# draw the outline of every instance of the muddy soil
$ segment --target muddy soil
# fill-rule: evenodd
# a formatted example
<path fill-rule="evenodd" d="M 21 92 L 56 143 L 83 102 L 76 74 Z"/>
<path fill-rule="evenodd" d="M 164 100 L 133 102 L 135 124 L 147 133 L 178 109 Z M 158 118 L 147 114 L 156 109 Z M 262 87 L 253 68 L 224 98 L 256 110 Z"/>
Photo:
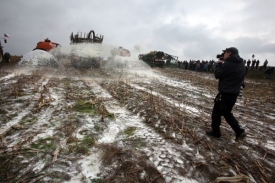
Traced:
<path fill-rule="evenodd" d="M 240 182 L 249 180 L 253 182 L 272 182 L 275 178 L 275 86 L 274 81 L 263 80 L 259 81 L 247 79 L 243 97 L 239 97 L 233 111 L 235 116 L 246 131 L 247 136 L 243 141 L 235 142 L 235 135 L 230 127 L 223 118 L 221 129 L 222 133 L 221 139 L 216 139 L 205 136 L 205 130 L 209 130 L 214 97 L 217 92 L 217 82 L 212 73 L 194 72 L 176 68 L 152 69 L 137 62 L 135 67 L 105 68 L 90 70 L 76 70 L 69 66 L 68 61 L 62 60 L 64 67 L 58 68 L 43 68 L 31 69 L 18 67 L 14 64 L 1 64 L 0 87 L 1 92 L 0 101 L 0 182 L 90 182 L 94 183 L 105 182 L 150 182 L 154 183 L 167 182 L 213 182 L 220 177 L 235 177 Z"/>

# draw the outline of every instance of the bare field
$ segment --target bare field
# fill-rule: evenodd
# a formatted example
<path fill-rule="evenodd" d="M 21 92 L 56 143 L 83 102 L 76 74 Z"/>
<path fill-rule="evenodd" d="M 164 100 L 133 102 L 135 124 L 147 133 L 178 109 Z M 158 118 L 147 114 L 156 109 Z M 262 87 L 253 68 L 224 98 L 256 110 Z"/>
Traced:
<path fill-rule="evenodd" d="M 192 72 L 180 69 L 152 69 L 142 65 L 138 67 L 125 67 L 118 69 L 105 68 L 94 70 L 76 70 L 72 68 L 28 70 L 12 66 L 2 65 L 0 77 L 1 101 L 0 113 L 0 182 L 90 182 L 94 183 L 109 182 L 129 183 L 134 182 L 154 183 L 169 182 L 212 182 L 220 180 L 229 181 L 228 177 L 233 177 L 241 182 L 272 182 L 275 178 L 275 86 L 274 81 L 266 80 L 246 80 L 246 86 L 243 97 L 238 99 L 233 112 L 240 123 L 246 130 L 248 137 L 243 141 L 235 143 L 233 132 L 224 120 L 221 127 L 223 137 L 218 140 L 205 136 L 205 130 L 209 129 L 211 122 L 211 114 L 214 98 L 217 92 L 217 81 L 211 73 Z"/>

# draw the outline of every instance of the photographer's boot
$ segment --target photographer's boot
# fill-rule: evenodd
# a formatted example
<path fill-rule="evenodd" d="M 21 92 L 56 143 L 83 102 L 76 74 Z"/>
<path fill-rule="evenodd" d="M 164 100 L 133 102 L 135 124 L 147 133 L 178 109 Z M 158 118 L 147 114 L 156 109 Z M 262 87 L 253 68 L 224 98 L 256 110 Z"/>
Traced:
<path fill-rule="evenodd" d="M 206 135 L 211 136 L 216 138 L 220 138 L 221 136 L 220 132 L 215 132 L 212 130 L 208 131 L 206 131 Z"/>
<path fill-rule="evenodd" d="M 246 136 L 245 130 L 243 129 L 241 129 L 239 133 L 236 134 L 236 138 L 235 141 L 239 141 L 244 139 Z"/>

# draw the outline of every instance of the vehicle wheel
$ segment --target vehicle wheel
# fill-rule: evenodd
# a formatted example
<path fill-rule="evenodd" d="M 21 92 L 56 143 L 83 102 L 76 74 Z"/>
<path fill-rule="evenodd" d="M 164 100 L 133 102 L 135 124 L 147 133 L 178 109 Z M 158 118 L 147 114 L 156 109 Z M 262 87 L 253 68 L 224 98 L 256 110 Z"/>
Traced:
<path fill-rule="evenodd" d="M 1 48 L 0 50 L 0 62 L 1 62 L 3 58 L 3 53 Z"/>
<path fill-rule="evenodd" d="M 3 56 L 3 60 L 8 63 L 10 62 L 11 55 L 9 54 L 11 53 L 5 52 Z"/>

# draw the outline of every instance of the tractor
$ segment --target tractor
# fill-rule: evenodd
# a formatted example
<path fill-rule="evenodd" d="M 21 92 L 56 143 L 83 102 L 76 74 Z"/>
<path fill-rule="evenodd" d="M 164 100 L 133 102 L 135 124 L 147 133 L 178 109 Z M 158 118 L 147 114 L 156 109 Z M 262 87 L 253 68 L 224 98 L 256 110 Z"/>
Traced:
<path fill-rule="evenodd" d="M 30 52 L 24 55 L 21 59 L 18 64 L 21 67 L 35 67 L 33 68 L 40 67 L 59 67 L 60 63 L 59 64 L 59 59 L 61 55 L 60 44 L 55 42 L 53 42 L 49 39 L 47 38 L 42 41 L 38 42 L 35 48 Z"/>
<path fill-rule="evenodd" d="M 6 62 L 10 62 L 11 55 L 9 54 L 11 53 L 5 52 L 4 54 L 3 47 L 1 44 L 1 40 L 0 41 L 0 62 L 5 61 Z M 4 40 L 4 42 L 7 43 L 7 40 L 4 38 L 0 37 L 0 39 L 5 39 Z"/>
<path fill-rule="evenodd" d="M 94 34 L 96 33 L 92 30 L 86 35 L 88 36 L 85 36 L 85 32 L 82 38 L 82 31 L 80 34 L 78 33 L 74 35 L 73 32 L 72 32 L 70 36 L 71 44 L 84 43 L 102 43 L 103 41 L 103 37 L 105 36 L 101 35 L 99 36 Z"/>
<path fill-rule="evenodd" d="M 163 68 L 164 65 L 167 64 L 171 64 L 169 63 L 173 60 L 177 60 L 178 58 L 177 56 L 173 56 L 168 54 L 161 51 L 152 51 L 146 54 L 141 54 L 139 55 L 139 59 L 144 61 L 150 65 L 152 67 L 157 66 Z"/>
<path fill-rule="evenodd" d="M 44 41 L 42 41 L 38 42 L 36 46 L 33 50 L 33 51 L 36 50 L 42 50 L 47 52 L 51 54 L 58 60 L 61 56 L 61 45 L 59 43 L 53 42 L 49 39 L 48 38 L 44 39 Z"/>
<path fill-rule="evenodd" d="M 93 68 L 100 68 L 101 63 L 102 59 L 101 54 L 101 44 L 103 41 L 103 35 L 97 36 L 99 35 L 95 35 L 95 33 L 92 29 L 88 34 L 83 33 L 83 37 L 82 35 L 82 31 L 80 34 L 78 33 L 74 35 L 72 31 L 70 36 L 71 46 L 70 58 L 72 66 L 76 68 L 82 68 L 86 69 Z"/>

